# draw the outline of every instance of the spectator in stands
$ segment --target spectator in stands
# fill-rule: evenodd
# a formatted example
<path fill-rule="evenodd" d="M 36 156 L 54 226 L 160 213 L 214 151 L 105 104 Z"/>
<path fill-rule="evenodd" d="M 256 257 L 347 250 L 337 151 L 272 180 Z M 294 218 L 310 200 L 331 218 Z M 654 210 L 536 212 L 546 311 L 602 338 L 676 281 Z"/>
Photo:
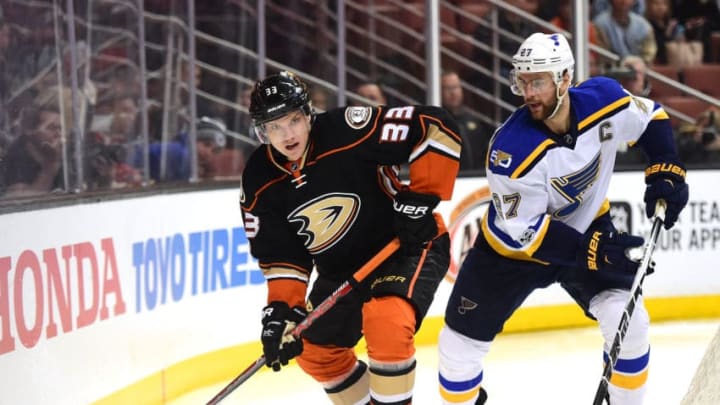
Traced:
<path fill-rule="evenodd" d="M 249 84 L 239 81 L 236 85 L 235 108 L 227 108 L 220 116 L 221 118 L 207 116 L 201 119 L 201 126 L 208 128 L 214 128 L 225 135 L 225 147 L 213 151 L 213 155 L 208 153 L 204 170 L 208 173 L 203 177 L 234 177 L 239 176 L 244 168 L 246 160 L 258 145 L 255 135 L 251 130 L 251 120 L 247 110 L 250 105 L 250 97 L 253 87 Z"/>
<path fill-rule="evenodd" d="M 85 145 L 86 180 L 88 189 L 92 190 L 127 187 L 140 185 L 143 179 L 140 171 L 128 163 L 129 150 L 139 142 L 138 117 L 138 108 L 134 96 L 126 93 L 113 96 L 97 104 Z"/>
<path fill-rule="evenodd" d="M 591 11 L 591 19 L 597 16 L 603 12 L 609 10 L 611 5 L 610 4 L 611 0 L 592 0 Z M 635 0 L 632 5 L 632 11 L 640 15 L 644 15 L 646 8 L 646 0 Z"/>
<path fill-rule="evenodd" d="M 11 27 L 0 17 L 0 102 L 4 101 L 9 94 L 8 90 L 9 80 L 7 69 L 8 58 L 10 60 L 10 55 L 9 51 L 11 43 Z"/>
<path fill-rule="evenodd" d="M 646 75 L 647 67 L 643 59 L 638 56 L 632 55 L 626 57 L 615 67 L 608 70 L 604 75 L 614 78 L 620 82 L 623 87 L 634 95 L 638 96 L 647 97 L 650 92 L 649 80 Z M 620 144 L 618 147 L 618 152 L 616 156 L 616 163 L 619 165 L 644 164 L 646 158 L 643 152 L 638 148 L 631 148 L 626 144 Z"/>
<path fill-rule="evenodd" d="M 22 197 L 42 194 L 63 188 L 63 138 L 62 134 L 63 120 L 59 106 L 59 98 L 63 96 L 66 107 L 70 105 L 71 97 L 70 89 L 65 88 L 51 87 L 40 93 L 33 101 L 31 105 L 23 109 L 20 121 L 20 134 L 9 146 L 5 159 L 0 162 L 0 186 L 4 189 L 3 197 Z M 67 125 L 71 120 L 70 111 L 65 117 Z"/>
<path fill-rule="evenodd" d="M 535 24 L 511 12 L 500 10 L 498 14 L 498 26 L 520 37 L 524 38 L 539 30 Z M 539 0 L 509 0 L 508 3 L 533 16 L 538 15 L 539 5 Z M 505 55 L 513 55 L 517 49 L 518 41 L 501 34 L 499 40 L 498 51 Z M 493 66 L 494 55 L 478 48 L 475 48 L 473 58 L 474 62 L 487 67 Z M 493 42 L 493 33 L 490 28 L 480 25 L 473 35 L 477 41 L 490 46 Z M 470 78 L 472 83 L 478 83 L 483 90 L 492 92 L 495 80 L 491 80 L 482 73 Z M 519 99 L 513 95 L 508 86 L 501 86 L 501 99 L 513 105 L 517 105 Z M 508 78 L 512 67 L 509 60 L 500 59 L 500 76 Z"/>
<path fill-rule="evenodd" d="M 328 100 L 328 93 L 322 87 L 315 86 L 310 89 L 309 93 L 312 106 L 316 111 L 321 112 L 327 111 L 329 107 Z"/>
<path fill-rule="evenodd" d="M 9 56 L 9 51 L 11 40 L 11 26 L 5 22 L 0 14 L 0 160 L 2 159 L 7 146 L 11 139 L 8 130 L 10 121 L 9 116 L 9 110 L 6 105 L 9 95 L 9 84 L 10 78 L 7 71 L 7 65 Z"/>
<path fill-rule="evenodd" d="M 373 106 L 382 105 L 387 105 L 387 99 L 379 83 L 370 81 L 361 84 L 355 88 L 354 92 L 360 96 L 368 100 L 355 100 L 354 105 L 369 105 Z"/>
<path fill-rule="evenodd" d="M 657 48 L 652 27 L 648 21 L 641 15 L 631 11 L 634 0 L 610 0 L 611 8 L 601 13 L 591 21 L 597 27 L 599 44 L 622 58 L 631 55 L 639 55 L 647 64 L 651 64 L 655 58 Z"/>
<path fill-rule="evenodd" d="M 185 181 L 191 179 L 192 169 L 191 150 L 189 146 L 189 133 L 181 132 L 173 140 L 167 143 L 154 142 L 149 145 L 150 177 L 157 182 Z M 215 157 L 226 145 L 225 125 L 219 120 L 203 117 L 197 122 L 196 137 L 196 146 L 198 170 L 198 178 L 203 179 L 212 178 L 215 174 Z M 142 150 L 136 147 L 133 159 L 135 167 L 142 167 Z M 165 158 L 165 173 L 162 172 L 162 158 Z"/>
<path fill-rule="evenodd" d="M 130 94 L 121 94 L 117 95 L 112 95 L 107 99 L 101 101 L 96 105 L 92 121 L 89 129 L 94 132 L 99 132 L 109 139 L 114 143 L 125 144 L 133 140 L 140 134 L 137 125 L 138 121 L 138 108 L 136 100 L 134 96 Z"/>
<path fill-rule="evenodd" d="M 441 88 L 442 106 L 451 113 L 458 123 L 460 128 L 460 134 L 463 141 L 460 160 L 460 170 L 484 169 L 488 145 L 493 129 L 488 125 L 477 117 L 472 115 L 471 112 L 464 103 L 464 95 L 461 81 L 457 72 L 453 71 L 444 71 L 441 76 Z"/>
<path fill-rule="evenodd" d="M 701 41 L 703 45 L 703 63 L 712 63 L 712 49 L 711 36 L 713 31 L 720 31 L 720 4 L 715 0 L 672 0 L 672 15 L 685 27 L 685 38 L 689 41 Z"/>
<path fill-rule="evenodd" d="M 251 124 L 251 120 L 248 111 L 250 104 L 250 96 L 253 88 L 250 84 L 244 83 L 240 83 L 238 86 L 236 102 L 242 109 L 234 108 L 230 109 L 226 115 L 224 121 L 228 129 L 236 133 L 246 136 L 253 137 L 254 135 L 250 132 Z M 227 142 L 229 147 L 236 147 L 239 141 L 232 137 L 227 137 Z"/>
<path fill-rule="evenodd" d="M 14 92 L 20 87 L 37 78 L 56 60 L 55 34 L 53 23 L 55 18 L 53 8 L 34 2 L 13 2 L 12 6 L 7 2 L 0 2 L 7 4 L 14 15 L 9 17 L 6 21 L 11 28 L 8 47 L 4 52 L 13 57 L 6 57 L 3 69 L 11 80 L 6 83 L 7 87 L 4 91 Z M 68 56 L 67 52 L 64 56 Z"/>
<path fill-rule="evenodd" d="M 652 26 L 657 49 L 656 57 L 654 63 L 664 65 L 668 63 L 668 59 L 666 45 L 667 42 L 684 40 L 684 28 L 671 14 L 670 0 L 648 0 L 647 8 L 645 16 L 648 21 Z"/>
<path fill-rule="evenodd" d="M 688 163 L 699 163 L 716 162 L 720 161 L 720 109 L 711 106 L 709 109 L 700 114 L 694 124 L 687 124 L 681 125 L 678 131 L 678 148 L 682 159 Z"/>
<path fill-rule="evenodd" d="M 614 78 L 620 82 L 623 87 L 634 95 L 645 97 L 649 95 L 650 90 L 649 83 L 647 76 L 647 66 L 644 60 L 638 56 L 634 55 L 629 55 L 622 59 L 618 66 L 607 71 L 605 75 Z"/>
<path fill-rule="evenodd" d="M 571 0 L 560 0 L 557 4 L 557 11 L 555 15 L 549 19 L 551 24 L 565 31 L 572 32 L 572 4 Z M 592 22 L 588 22 L 588 42 L 595 45 L 599 45 L 596 28 Z M 590 58 L 589 63 L 591 72 L 597 72 L 599 67 L 597 66 L 598 56 L 595 52 L 590 52 Z"/>
<path fill-rule="evenodd" d="M 227 176 L 233 176 L 241 173 L 244 167 L 246 159 L 250 156 L 258 144 L 256 137 L 252 130 L 252 121 L 248 112 L 251 100 L 250 98 L 253 88 L 252 84 L 244 83 L 240 83 L 238 87 L 238 91 L 236 103 L 241 106 L 244 110 L 233 109 L 231 115 L 228 116 L 226 132 L 226 150 L 222 151 L 216 160 L 219 164 L 218 170 L 220 175 Z"/>
<path fill-rule="evenodd" d="M 143 178 L 140 170 L 133 167 L 127 162 L 128 154 L 128 145 L 114 143 L 102 134 L 97 132 L 92 132 L 87 135 L 85 143 L 85 153 L 84 157 L 85 167 L 85 176 L 86 186 L 88 190 L 114 189 L 141 185 Z"/>

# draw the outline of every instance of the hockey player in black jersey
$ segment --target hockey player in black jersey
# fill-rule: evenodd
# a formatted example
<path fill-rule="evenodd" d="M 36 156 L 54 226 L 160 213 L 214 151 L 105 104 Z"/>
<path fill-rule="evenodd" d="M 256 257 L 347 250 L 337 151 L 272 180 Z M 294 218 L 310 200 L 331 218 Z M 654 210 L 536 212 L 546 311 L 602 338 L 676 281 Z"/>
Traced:
<path fill-rule="evenodd" d="M 461 144 L 457 126 L 444 109 L 428 106 L 384 107 L 345 107 L 315 115 L 304 83 L 287 71 L 257 82 L 251 97 L 250 111 L 258 137 L 264 142 L 251 156 L 242 175 L 241 204 L 245 229 L 253 254 L 267 278 L 268 293 L 262 319 L 262 342 L 267 365 L 277 371 L 294 356 L 302 369 L 320 383 L 334 404 L 411 404 L 414 379 L 414 337 L 449 266 L 449 238 L 441 216 L 432 212 L 439 201 L 450 199 L 458 170 Z M 299 340 L 286 333 L 306 316 L 306 308 L 311 310 L 395 237 L 400 238 L 400 249 L 307 329 Z M 357 359 L 353 348 L 364 334 L 367 345 L 369 365 Z M 397 177 L 400 164 L 409 165 L 409 181 L 406 185 Z M 309 289 L 310 274 L 316 270 L 317 278 Z"/>
<path fill-rule="evenodd" d="M 486 164 L 488 181 L 493 202 L 482 222 L 481 231 L 461 267 L 445 312 L 446 326 L 439 332 L 440 390 L 444 404 L 483 404 L 487 394 L 482 387 L 484 359 L 505 322 L 533 290 L 559 283 L 591 319 L 596 319 L 605 342 L 604 350 L 607 355 L 626 304 L 638 263 L 626 257 L 626 249 L 642 245 L 643 238 L 617 232 L 610 219 L 607 193 L 619 143 L 627 143 L 643 149 L 649 161 L 645 174 L 645 201 L 648 218 L 653 216 L 658 199 L 667 202 L 664 227 L 672 227 L 689 199 L 684 170 L 679 160 L 667 114 L 659 104 L 628 92 L 612 79 L 597 76 L 572 87 L 574 59 L 566 38 L 560 34 L 536 33 L 525 39 L 512 59 L 514 70 L 510 80 L 513 93 L 523 96 L 524 102 L 493 135 Z M 648 314 L 640 299 L 634 309 L 608 388 L 610 405 L 637 405 L 643 402 L 649 363 Z M 562 370 L 541 376 L 562 390 Z M 537 403 L 552 403 L 552 399 L 539 399 Z"/>

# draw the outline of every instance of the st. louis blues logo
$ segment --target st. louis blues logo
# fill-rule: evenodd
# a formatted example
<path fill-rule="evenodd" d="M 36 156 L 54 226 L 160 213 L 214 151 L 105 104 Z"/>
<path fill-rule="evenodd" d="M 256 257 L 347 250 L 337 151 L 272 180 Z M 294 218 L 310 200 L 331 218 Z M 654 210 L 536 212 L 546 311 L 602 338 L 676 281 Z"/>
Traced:
<path fill-rule="evenodd" d="M 585 167 L 575 172 L 565 176 L 553 178 L 550 181 L 553 188 L 570 203 L 557 210 L 552 214 L 556 218 L 563 218 L 575 211 L 579 207 L 583 200 L 583 196 L 596 181 L 598 177 L 601 159 L 599 152 Z"/>

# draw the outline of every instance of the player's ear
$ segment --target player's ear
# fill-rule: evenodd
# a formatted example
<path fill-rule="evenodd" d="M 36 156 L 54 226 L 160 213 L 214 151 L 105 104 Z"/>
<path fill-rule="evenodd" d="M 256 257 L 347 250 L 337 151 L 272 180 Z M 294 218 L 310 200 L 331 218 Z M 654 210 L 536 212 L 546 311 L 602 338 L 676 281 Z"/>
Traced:
<path fill-rule="evenodd" d="M 571 84 L 572 79 L 571 74 L 569 70 L 565 70 L 562 76 L 562 80 L 559 85 L 560 89 L 560 94 L 565 94 L 570 86 Z"/>

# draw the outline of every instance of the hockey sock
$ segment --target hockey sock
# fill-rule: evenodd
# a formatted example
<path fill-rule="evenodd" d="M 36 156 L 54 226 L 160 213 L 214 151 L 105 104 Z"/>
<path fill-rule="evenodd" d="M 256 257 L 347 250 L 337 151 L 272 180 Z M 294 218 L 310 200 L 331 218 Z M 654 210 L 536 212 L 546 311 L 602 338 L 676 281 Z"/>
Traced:
<path fill-rule="evenodd" d="M 608 390 L 612 405 L 630 405 L 641 404 L 645 395 L 648 373 L 649 353 L 649 349 L 645 354 L 634 358 L 624 358 L 621 356 L 617 361 L 613 369 Z M 604 353 L 604 361 L 608 362 L 608 356 Z"/>
<path fill-rule="evenodd" d="M 619 355 L 612 373 L 608 390 L 611 405 L 635 405 L 642 404 L 645 395 L 649 361 L 649 339 L 648 335 L 649 323 L 649 318 L 641 297 L 637 302 L 632 315 L 627 326 L 627 331 L 620 348 Z M 607 352 L 611 346 L 629 295 L 629 291 L 613 289 L 603 291 L 591 300 L 590 311 L 598 320 L 605 343 L 605 361 L 608 361 Z"/>
<path fill-rule="evenodd" d="M 371 362 L 370 373 L 370 392 L 373 405 L 404 405 L 411 404 L 415 377 L 415 372 L 416 362 L 413 360 L 411 364 L 402 366 L 373 365 Z"/>
<path fill-rule="evenodd" d="M 467 337 L 446 326 L 441 330 L 439 338 L 439 387 L 442 404 L 449 405 L 480 405 L 486 401 L 487 395 L 481 385 L 483 378 L 483 372 L 482 361 L 490 349 L 491 342 L 479 341 Z"/>
<path fill-rule="evenodd" d="M 368 403 L 370 399 L 369 390 L 369 378 L 366 364 L 362 361 L 358 361 L 357 365 L 351 374 L 341 382 L 333 387 L 324 388 L 329 398 L 334 405 L 364 405 Z"/>
<path fill-rule="evenodd" d="M 363 307 L 364 328 L 370 362 L 370 390 L 373 404 L 389 404 L 398 405 L 411 403 L 415 376 L 414 343 L 415 321 L 415 311 L 411 304 L 403 298 L 396 296 L 375 297 Z"/>

